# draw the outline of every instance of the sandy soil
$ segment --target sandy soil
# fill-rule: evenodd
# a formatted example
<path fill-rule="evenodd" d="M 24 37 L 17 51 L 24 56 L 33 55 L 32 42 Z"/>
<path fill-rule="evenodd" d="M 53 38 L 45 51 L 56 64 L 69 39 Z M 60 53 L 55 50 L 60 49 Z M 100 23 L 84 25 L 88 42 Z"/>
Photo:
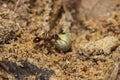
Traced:
<path fill-rule="evenodd" d="M 1 0 L 0 3 L 0 79 L 3 80 L 119 80 L 120 76 L 119 67 L 119 58 L 120 48 L 119 44 L 120 36 L 120 0 L 71 0 L 73 1 L 67 0 Z M 50 38 L 54 34 L 60 35 L 61 31 L 65 33 L 70 35 L 72 42 L 70 50 L 65 52 L 56 50 L 55 45 L 55 41 L 49 42 L 51 41 L 46 41 L 42 40 L 36 44 L 33 40 L 37 37 Z"/>

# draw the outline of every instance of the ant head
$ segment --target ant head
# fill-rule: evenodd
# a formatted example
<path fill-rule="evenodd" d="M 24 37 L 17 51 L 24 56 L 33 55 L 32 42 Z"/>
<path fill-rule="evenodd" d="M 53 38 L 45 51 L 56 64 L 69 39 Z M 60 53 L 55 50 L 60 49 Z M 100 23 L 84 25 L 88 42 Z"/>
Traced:
<path fill-rule="evenodd" d="M 40 42 L 41 38 L 39 37 L 35 37 L 33 41 L 35 43 L 36 43 Z"/>
<path fill-rule="evenodd" d="M 54 34 L 53 36 L 52 34 L 52 38 L 56 40 L 60 39 L 59 38 L 58 34 Z"/>

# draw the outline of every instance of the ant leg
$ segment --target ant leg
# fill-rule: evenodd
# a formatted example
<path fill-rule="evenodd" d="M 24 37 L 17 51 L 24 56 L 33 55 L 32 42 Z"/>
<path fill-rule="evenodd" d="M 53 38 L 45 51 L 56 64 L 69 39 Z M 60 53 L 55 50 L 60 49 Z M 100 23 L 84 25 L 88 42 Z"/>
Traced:
<path fill-rule="evenodd" d="M 54 43 L 51 41 L 50 40 L 47 46 L 47 48 L 50 53 L 54 52 L 55 48 Z"/>

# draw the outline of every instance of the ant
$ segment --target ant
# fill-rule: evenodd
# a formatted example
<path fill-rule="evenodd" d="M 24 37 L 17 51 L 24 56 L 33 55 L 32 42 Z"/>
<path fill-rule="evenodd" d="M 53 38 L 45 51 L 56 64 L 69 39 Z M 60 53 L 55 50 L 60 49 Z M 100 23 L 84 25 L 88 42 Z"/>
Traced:
<path fill-rule="evenodd" d="M 45 46 L 43 47 L 47 48 L 48 51 L 51 52 L 51 48 L 55 47 L 54 46 L 54 42 L 55 44 L 56 40 L 60 39 L 59 38 L 58 34 L 54 34 L 51 36 L 46 36 L 48 37 L 44 36 L 46 37 L 40 37 L 36 36 L 33 40 L 33 43 L 35 43 L 35 47 L 33 48 L 38 49 L 40 49 L 38 48 Z M 44 42 L 42 43 L 40 45 L 40 42 Z"/>
<path fill-rule="evenodd" d="M 53 46 L 55 46 L 55 50 L 56 49 L 61 52 L 61 51 L 64 52 L 68 52 L 66 51 L 70 50 L 71 46 L 71 39 L 69 35 L 65 33 L 62 33 L 58 34 L 53 34 L 52 36 L 46 37 L 35 37 L 33 41 L 34 43 L 38 43 L 42 41 L 45 41 L 43 42 L 45 43 L 40 46 L 39 44 L 35 46 L 37 47 L 40 48 L 38 47 L 44 46 L 48 48 L 49 49 Z"/>
<path fill-rule="evenodd" d="M 56 39 L 57 40 L 58 39 L 58 35 L 56 34 L 55 34 L 50 37 L 35 37 L 33 41 L 35 43 L 37 43 L 41 41 L 42 40 L 44 40 L 46 42 L 47 41 L 48 42 L 52 40 L 52 39 Z"/>

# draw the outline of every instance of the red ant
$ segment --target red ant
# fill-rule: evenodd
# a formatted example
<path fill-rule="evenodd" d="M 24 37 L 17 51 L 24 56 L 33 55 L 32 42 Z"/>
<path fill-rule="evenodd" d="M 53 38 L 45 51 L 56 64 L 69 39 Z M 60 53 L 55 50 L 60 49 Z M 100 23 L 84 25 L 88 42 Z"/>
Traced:
<path fill-rule="evenodd" d="M 42 40 L 49 42 L 50 41 L 53 39 L 57 40 L 59 38 L 57 34 L 55 34 L 50 37 L 35 37 L 33 41 L 35 43 L 37 43 L 41 41 Z"/>
<path fill-rule="evenodd" d="M 55 41 L 59 39 L 59 36 L 56 34 L 53 35 L 49 37 L 38 37 L 38 36 L 34 38 L 33 43 L 35 43 L 35 47 L 33 48 L 38 49 L 40 49 L 38 48 L 45 46 L 43 47 L 47 48 L 48 51 L 51 52 L 51 47 L 55 47 L 54 46 Z M 40 42 L 42 41 L 44 41 L 41 45 Z"/>
<path fill-rule="evenodd" d="M 37 37 L 33 40 L 34 43 L 37 43 L 41 41 L 44 41 L 44 43 L 42 45 L 38 44 L 36 47 L 38 46 L 38 47 L 44 46 L 50 49 L 53 46 L 55 45 L 55 47 L 58 51 L 60 51 L 60 52 L 67 52 L 68 50 L 70 50 L 71 47 L 71 43 L 72 43 L 70 36 L 68 34 L 62 33 L 61 34 L 55 34 L 50 37 Z M 39 45 L 39 46 L 38 45 Z"/>

